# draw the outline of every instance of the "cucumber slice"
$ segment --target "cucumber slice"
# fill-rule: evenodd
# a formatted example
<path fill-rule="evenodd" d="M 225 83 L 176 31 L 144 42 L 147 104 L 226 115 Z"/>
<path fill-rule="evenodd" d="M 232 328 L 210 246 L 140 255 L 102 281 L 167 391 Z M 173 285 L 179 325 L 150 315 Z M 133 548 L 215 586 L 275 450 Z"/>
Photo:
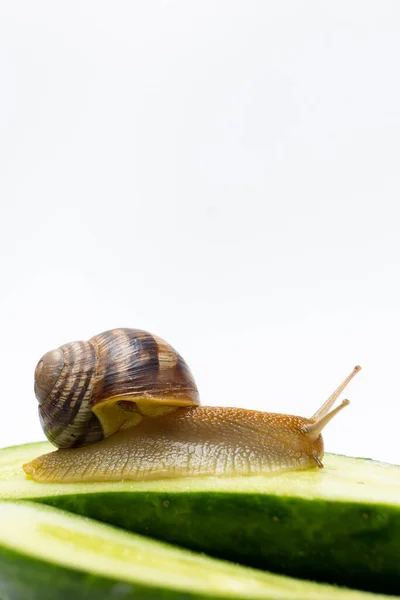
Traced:
<path fill-rule="evenodd" d="M 205 557 L 111 527 L 86 518 L 72 515 L 55 508 L 28 503 L 2 502 L 0 506 L 0 594 L 8 600 L 66 600 L 72 598 L 91 600 L 136 599 L 244 599 L 336 599 L 363 600 L 389 597 L 337 588 L 265 573 Z"/>
<path fill-rule="evenodd" d="M 233 478 L 205 478 L 140 482 L 65 484 L 40 484 L 26 478 L 20 465 L 53 448 L 47 443 L 40 443 L 0 450 L 0 499 L 30 499 L 52 505 L 133 531 L 236 562 L 293 576 L 400 595 L 400 467 L 359 459 L 330 455 L 324 457 L 325 468 L 277 475 Z"/>

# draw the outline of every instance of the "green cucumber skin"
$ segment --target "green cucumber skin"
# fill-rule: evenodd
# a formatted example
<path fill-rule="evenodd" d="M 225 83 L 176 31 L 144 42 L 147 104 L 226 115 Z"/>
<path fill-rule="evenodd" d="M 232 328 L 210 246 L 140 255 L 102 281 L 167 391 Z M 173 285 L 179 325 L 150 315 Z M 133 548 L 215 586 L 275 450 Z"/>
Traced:
<path fill-rule="evenodd" d="M 296 577 L 331 583 L 353 588 L 390 594 L 400 594 L 400 510 L 396 506 L 360 504 L 252 494 L 208 493 L 194 492 L 176 493 L 136 492 L 68 495 L 35 499 L 35 500 L 132 531 L 238 563 Z M 326 530 L 321 535 L 321 523 L 326 523 Z"/>
<path fill-rule="evenodd" d="M 20 553 L 0 548 L 0 599 L 5 600 L 69 600 L 73 598 L 80 600 L 212 600 L 212 596 L 193 594 L 124 582 L 120 582 L 112 579 L 75 570 L 25 556 Z M 224 600 L 223 596 L 218 596 L 218 600 Z"/>

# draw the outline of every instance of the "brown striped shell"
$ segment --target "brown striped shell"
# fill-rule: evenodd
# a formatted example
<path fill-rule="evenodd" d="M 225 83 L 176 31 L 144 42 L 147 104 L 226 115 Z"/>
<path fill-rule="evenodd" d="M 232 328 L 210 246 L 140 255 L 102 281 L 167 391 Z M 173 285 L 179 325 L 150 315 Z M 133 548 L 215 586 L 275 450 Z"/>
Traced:
<path fill-rule="evenodd" d="M 199 394 L 191 372 L 182 357 L 165 341 L 147 332 L 136 329 L 116 329 L 101 333 L 86 341 L 69 343 L 49 352 L 42 357 L 35 370 L 35 393 L 39 403 L 39 412 L 41 424 L 49 441 L 59 448 L 69 448 L 87 445 L 99 441 L 118 430 L 134 426 L 142 419 L 143 415 L 157 417 L 180 406 L 199 405 Z"/>

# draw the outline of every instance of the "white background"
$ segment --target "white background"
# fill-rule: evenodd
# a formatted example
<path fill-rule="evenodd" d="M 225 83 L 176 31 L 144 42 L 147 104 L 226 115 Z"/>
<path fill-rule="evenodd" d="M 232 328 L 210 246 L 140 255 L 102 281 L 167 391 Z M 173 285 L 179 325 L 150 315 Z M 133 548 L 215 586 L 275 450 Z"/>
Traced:
<path fill-rule="evenodd" d="M 326 450 L 400 463 L 400 208 L 400 4 L 395 1 L 216 1 L 1 1 L 0 6 L 0 116 L 1 270 L 0 323 L 1 395 L 0 446 L 42 439 L 33 389 L 33 368 L 42 354 L 53 347 L 115 327 L 141 327 L 163 336 L 182 353 L 192 367 L 204 404 L 232 405 L 310 416 L 357 362 L 364 368 L 344 394 L 353 402 L 325 431 Z"/>

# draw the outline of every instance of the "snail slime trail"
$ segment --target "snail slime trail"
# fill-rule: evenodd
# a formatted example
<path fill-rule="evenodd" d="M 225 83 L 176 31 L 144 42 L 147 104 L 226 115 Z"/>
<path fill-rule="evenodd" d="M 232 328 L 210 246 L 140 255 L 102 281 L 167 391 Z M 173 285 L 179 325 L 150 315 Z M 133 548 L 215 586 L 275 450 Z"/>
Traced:
<path fill-rule="evenodd" d="M 47 438 L 60 449 L 35 459 L 23 467 L 27 475 L 40 482 L 69 482 L 142 480 L 204 476 L 241 476 L 321 467 L 324 450 L 321 432 L 331 419 L 350 402 L 346 400 L 332 410 L 333 404 L 361 367 L 356 367 L 311 418 L 237 408 L 200 406 L 199 395 L 193 376 L 183 358 L 166 342 L 154 335 L 138 329 L 115 329 L 98 335 L 85 342 L 72 342 L 45 354 L 38 364 L 35 374 L 35 391 L 39 404 L 40 419 Z"/>

